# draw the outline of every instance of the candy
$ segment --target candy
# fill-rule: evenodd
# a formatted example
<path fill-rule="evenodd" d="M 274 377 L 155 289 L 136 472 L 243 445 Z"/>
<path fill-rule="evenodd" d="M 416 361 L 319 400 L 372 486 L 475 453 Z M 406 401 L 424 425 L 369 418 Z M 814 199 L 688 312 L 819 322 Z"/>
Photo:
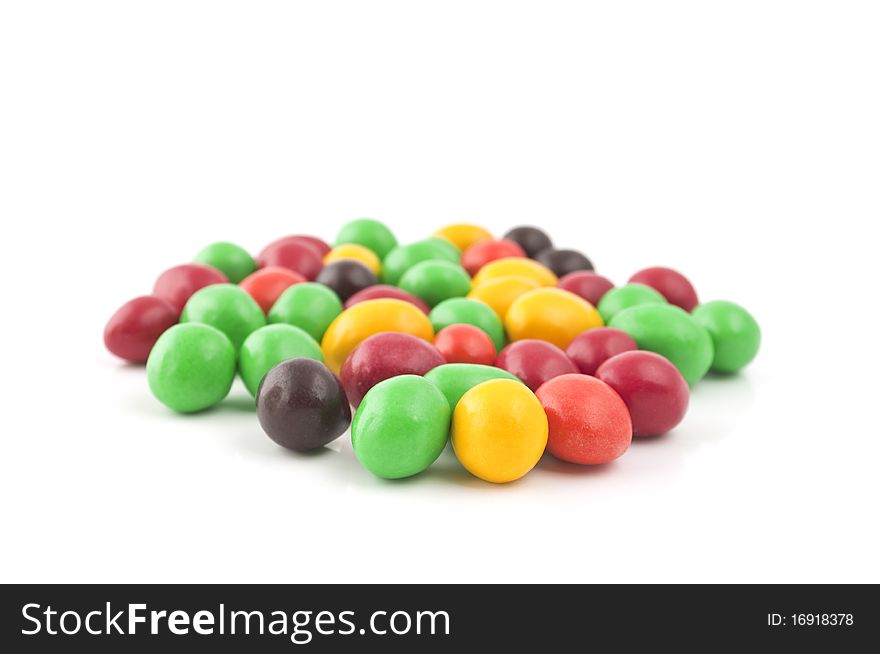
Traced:
<path fill-rule="evenodd" d="M 457 297 L 464 297 L 471 289 L 471 281 L 465 270 L 460 266 L 451 262 L 436 260 L 428 260 L 419 263 L 410 268 L 399 281 L 400 288 L 419 297 L 431 306 L 435 306 L 446 299 Z"/>
<path fill-rule="evenodd" d="M 435 231 L 434 236 L 443 238 L 452 243 L 459 251 L 463 252 L 475 244 L 482 241 L 493 239 L 492 234 L 482 227 L 470 224 L 452 224 Z"/>
<path fill-rule="evenodd" d="M 412 476 L 428 468 L 439 456 L 447 443 L 451 409 L 445 398 L 435 385 L 421 377 L 412 375 L 402 375 L 385 380 L 372 388 L 364 398 L 354 417 L 351 435 L 353 451 L 360 462 L 367 470 L 382 478 L 394 479 Z"/>
<path fill-rule="evenodd" d="M 326 255 L 330 251 L 331 247 L 324 241 L 318 237 L 307 235 L 289 235 L 275 240 L 268 245 L 264 249 L 271 248 L 285 241 L 298 241 L 311 247 L 322 257 Z"/>
<path fill-rule="evenodd" d="M 176 325 L 165 331 L 156 343 L 149 356 L 146 367 L 149 387 L 156 398 L 172 410 L 183 413 L 190 413 L 206 409 L 222 401 L 229 392 L 234 379 L 236 367 L 236 354 L 232 343 L 223 332 L 207 324 L 190 323 Z"/>
<path fill-rule="evenodd" d="M 208 285 L 225 283 L 229 282 L 224 274 L 214 267 L 203 264 L 193 263 L 175 266 L 164 271 L 155 281 L 152 294 L 167 301 L 173 306 L 179 315 L 187 301 L 196 291 Z"/>
<path fill-rule="evenodd" d="M 412 294 L 390 285 L 377 284 L 366 288 L 356 293 L 347 299 L 344 306 L 346 309 L 360 302 L 375 299 L 388 298 L 402 300 L 411 303 L 426 314 L 430 313 L 430 308 L 424 301 Z"/>
<path fill-rule="evenodd" d="M 263 268 L 271 266 L 276 266 L 289 269 L 300 274 L 310 281 L 315 279 L 323 267 L 323 257 L 314 246 L 298 237 L 285 237 L 267 245 L 258 255 L 257 260 L 259 267 Z"/>
<path fill-rule="evenodd" d="M 366 266 L 375 275 L 379 275 L 381 271 L 381 261 L 377 255 L 370 249 L 354 243 L 349 243 L 336 246 L 324 256 L 323 261 L 325 265 L 342 260 L 354 260 Z"/>
<path fill-rule="evenodd" d="M 527 339 L 512 343 L 504 348 L 498 355 L 495 365 L 513 374 L 520 379 L 533 391 L 549 380 L 560 375 L 578 372 L 578 368 L 561 349 L 545 341 Z"/>
<path fill-rule="evenodd" d="M 497 379 L 481 383 L 467 391 L 456 404 L 452 419 L 451 440 L 457 458 L 470 473 L 481 479 L 496 483 L 505 483 L 521 478 L 537 464 L 547 444 L 548 432 L 547 417 L 535 395 L 521 383 L 505 379 Z"/>
<path fill-rule="evenodd" d="M 226 242 L 217 242 L 207 246 L 196 255 L 192 261 L 210 266 L 222 272 L 229 282 L 236 284 L 256 270 L 257 264 L 248 252 L 239 246 Z"/>
<path fill-rule="evenodd" d="M 397 239 L 389 228 L 383 223 L 377 220 L 368 218 L 363 218 L 348 222 L 338 231 L 335 242 L 336 246 L 352 243 L 363 246 L 371 250 L 380 259 L 384 259 L 397 245 Z"/>
<path fill-rule="evenodd" d="M 245 386 L 252 395 L 256 395 L 260 383 L 268 371 L 284 360 L 296 358 L 308 358 L 323 362 L 323 354 L 317 342 L 304 330 L 288 324 L 271 324 L 256 330 L 246 338 L 239 352 L 239 371 Z"/>
<path fill-rule="evenodd" d="M 699 303 L 696 291 L 691 283 L 684 275 L 672 269 L 663 267 L 652 267 L 641 270 L 630 278 L 629 283 L 639 283 L 653 288 L 659 292 L 668 302 L 689 312 L 693 310 Z"/>
<path fill-rule="evenodd" d="M 760 347 L 761 331 L 755 319 L 741 306 L 729 301 L 718 300 L 702 304 L 693 310 L 693 318 L 709 332 L 714 344 L 714 356 L 711 368 L 715 372 L 730 373 L 739 371 L 751 362 L 757 354 Z"/>
<path fill-rule="evenodd" d="M 704 376 L 712 364 L 714 351 L 712 339 L 708 331 L 699 324 L 691 315 L 679 308 L 670 304 L 658 304 L 654 303 L 636 306 L 619 312 L 608 325 L 626 331 L 635 341 L 640 349 L 652 351 L 664 356 L 676 366 L 690 385 L 694 384 Z"/>
<path fill-rule="evenodd" d="M 240 282 L 239 286 L 247 292 L 257 303 L 265 313 L 269 312 L 277 300 L 289 287 L 306 281 L 305 277 L 289 269 L 275 266 L 270 266 L 259 270 L 253 273 Z"/>
<path fill-rule="evenodd" d="M 113 354 L 125 360 L 135 363 L 142 363 L 146 361 L 154 345 L 163 332 L 177 323 L 179 311 L 166 300 L 153 296 L 141 296 L 131 300 L 118 309 L 106 324 L 103 336 L 106 348 Z"/>
<path fill-rule="evenodd" d="M 460 259 L 460 255 L 453 245 L 443 239 L 435 238 L 428 238 L 407 245 L 394 247 L 383 260 L 382 279 L 384 283 L 396 285 L 409 269 L 420 262 L 430 260 L 445 260 L 458 265 Z"/>
<path fill-rule="evenodd" d="M 432 369 L 445 363 L 443 356 L 431 343 L 409 334 L 389 332 L 372 335 L 361 342 L 346 359 L 341 370 L 340 379 L 351 404 L 357 407 L 370 389 L 379 383 L 394 376 L 405 375 L 423 375 Z"/>
<path fill-rule="evenodd" d="M 450 325 L 460 323 L 473 325 L 485 331 L 492 341 L 498 352 L 504 347 L 506 341 L 504 329 L 501 321 L 488 305 L 478 301 L 464 298 L 452 298 L 438 304 L 429 314 L 430 321 L 435 331 L 439 331 Z"/>
<path fill-rule="evenodd" d="M 604 321 L 608 323 L 617 313 L 631 307 L 649 303 L 666 303 L 665 298 L 653 288 L 641 284 L 635 283 L 612 289 L 604 295 L 597 308 Z"/>
<path fill-rule="evenodd" d="M 543 265 L 535 261 L 518 257 L 509 257 L 491 262 L 482 267 L 472 281 L 472 286 L 475 290 L 488 281 L 503 277 L 517 276 L 531 278 L 541 286 L 555 286 L 557 279 L 556 275 Z"/>
<path fill-rule="evenodd" d="M 579 271 L 593 271 L 593 265 L 589 259 L 579 251 L 568 249 L 562 249 L 548 248 L 538 253 L 534 258 L 552 271 L 558 276 L 563 276 L 572 272 Z"/>
<path fill-rule="evenodd" d="M 591 271 L 582 270 L 569 273 L 560 278 L 557 283 L 557 287 L 569 291 L 578 295 L 594 306 L 597 306 L 600 301 L 607 292 L 614 288 L 614 284 L 606 278 Z"/>
<path fill-rule="evenodd" d="M 607 384 L 618 393 L 628 408 L 631 417 L 634 436 L 656 436 L 667 432 L 680 423 L 686 414 L 689 400 L 689 386 L 676 367 L 664 357 L 653 352 L 639 351 L 628 351 L 610 358 L 597 369 L 596 377 Z"/>
<path fill-rule="evenodd" d="M 335 373 L 339 372 L 346 358 L 355 347 L 371 335 L 383 332 L 397 332 L 411 334 L 429 342 L 433 339 L 434 331 L 428 317 L 412 304 L 396 299 L 377 299 L 359 303 L 347 309 L 337 316 L 327 329 L 321 343 L 327 365 Z"/>
<path fill-rule="evenodd" d="M 471 276 L 476 275 L 479 270 L 487 264 L 498 259 L 514 257 L 526 257 L 525 252 L 520 245 L 513 241 L 507 240 L 494 240 L 490 239 L 477 242 L 462 252 L 461 265 Z"/>
<path fill-rule="evenodd" d="M 632 441 L 632 423 L 626 405 L 618 394 L 605 383 L 593 377 L 580 374 L 570 374 L 554 378 L 539 388 L 536 394 L 546 414 L 549 426 L 547 450 L 560 460 L 580 464 L 602 464 L 610 462 L 624 454 Z"/>
<path fill-rule="evenodd" d="M 237 351 L 247 336 L 257 329 L 266 324 L 265 316 L 259 305 L 240 287 L 230 284 L 217 284 L 200 289 L 188 301 L 180 317 L 180 322 L 195 322 L 207 324 L 217 328 L 228 337 Z"/>
<path fill-rule="evenodd" d="M 582 333 L 575 337 L 567 347 L 565 352 L 581 373 L 588 375 L 595 375 L 599 366 L 612 357 L 621 353 L 638 349 L 636 343 L 627 333 L 620 330 L 608 327 L 599 327 Z"/>
<path fill-rule="evenodd" d="M 492 341 L 486 333 L 478 327 L 468 324 L 453 324 L 442 329 L 435 335 L 433 343 L 447 363 L 464 363 L 490 365 L 494 363 L 496 356 L 496 350 Z"/>
<path fill-rule="evenodd" d="M 360 262 L 352 260 L 339 260 L 324 267 L 317 277 L 316 281 L 330 288 L 344 301 L 356 293 L 377 283 L 377 278 L 369 268 Z"/>
<path fill-rule="evenodd" d="M 279 445 L 295 451 L 306 451 L 318 448 L 331 442 L 345 432 L 351 422 L 351 409 L 339 381 L 321 362 L 308 358 L 293 358 L 279 363 L 268 372 L 259 388 L 256 399 L 257 417 L 264 432 Z"/>
<path fill-rule="evenodd" d="M 327 328 L 332 322 L 343 310 L 342 304 L 335 292 L 326 286 L 315 282 L 306 282 L 289 287 L 278 299 L 268 313 L 268 322 L 289 324 L 305 330 L 311 337 L 320 342 Z"/>
<path fill-rule="evenodd" d="M 536 281 L 528 277 L 516 276 L 507 276 L 488 280 L 472 290 L 467 296 L 468 298 L 481 301 L 488 305 L 502 320 L 513 301 L 521 295 L 542 286 Z"/>
<path fill-rule="evenodd" d="M 522 384 L 521 380 L 511 373 L 496 367 L 476 364 L 451 363 L 439 366 L 426 373 L 425 378 L 435 384 L 447 399 L 451 409 L 454 409 L 461 397 L 474 386 L 493 379 L 508 379 Z"/>
<path fill-rule="evenodd" d="M 542 288 L 525 293 L 517 298 L 511 305 L 505 316 L 504 325 L 511 340 L 536 339 L 545 340 L 563 349 L 580 333 L 589 329 L 602 326 L 603 322 L 595 308 L 577 295 L 557 288 Z"/>
<path fill-rule="evenodd" d="M 521 226 L 508 231 L 502 239 L 511 240 L 519 244 L 529 257 L 533 258 L 540 252 L 553 246 L 549 237 L 541 230 L 536 227 L 530 226 Z"/>

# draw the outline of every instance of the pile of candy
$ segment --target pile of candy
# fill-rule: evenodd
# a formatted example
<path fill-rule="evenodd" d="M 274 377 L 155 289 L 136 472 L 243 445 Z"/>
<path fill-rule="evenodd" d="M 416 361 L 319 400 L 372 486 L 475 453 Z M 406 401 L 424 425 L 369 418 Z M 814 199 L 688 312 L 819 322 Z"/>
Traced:
<path fill-rule="evenodd" d="M 579 464 L 604 464 L 624 455 L 634 437 L 667 433 L 685 417 L 690 387 L 710 371 L 738 372 L 756 356 L 760 343 L 760 328 L 746 309 L 725 300 L 700 304 L 692 284 L 678 272 L 661 266 L 641 270 L 620 288 L 594 271 L 589 258 L 574 250 L 557 248 L 538 227 L 516 227 L 499 240 L 477 225 L 453 224 L 422 240 L 400 246 L 391 230 L 379 221 L 360 218 L 341 228 L 332 247 L 314 236 L 289 236 L 268 244 L 256 258 L 230 242 L 210 244 L 189 263 L 166 270 L 157 278 L 152 295 L 135 298 L 120 308 L 107 324 L 103 338 L 109 351 L 128 361 L 145 362 L 150 389 L 157 399 L 178 413 L 205 410 L 227 397 L 237 371 L 255 400 L 259 423 L 270 438 L 286 448 L 303 451 L 324 446 L 351 428 L 352 448 L 363 467 L 383 478 L 403 478 L 423 471 L 437 459 L 449 439 L 460 463 L 475 476 L 491 482 L 515 481 L 533 468 L 546 450 L 559 459 Z"/>

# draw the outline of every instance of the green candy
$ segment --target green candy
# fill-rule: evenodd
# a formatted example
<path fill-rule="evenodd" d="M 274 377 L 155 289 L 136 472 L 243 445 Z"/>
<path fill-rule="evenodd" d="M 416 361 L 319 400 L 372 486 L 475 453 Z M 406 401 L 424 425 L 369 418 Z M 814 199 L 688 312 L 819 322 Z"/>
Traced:
<path fill-rule="evenodd" d="M 446 299 L 457 297 L 463 297 L 471 291 L 471 280 L 466 271 L 459 265 L 447 261 L 437 260 L 428 260 L 417 264 L 408 270 L 399 281 L 400 288 L 419 297 L 431 306 L 435 306 Z"/>
<path fill-rule="evenodd" d="M 368 218 L 363 218 L 348 222 L 339 230 L 335 242 L 336 246 L 349 243 L 361 245 L 371 250 L 382 260 L 397 244 L 396 238 L 390 229 L 380 221 Z"/>
<path fill-rule="evenodd" d="M 626 309 L 643 304 L 654 303 L 667 304 L 666 299 L 656 290 L 643 284 L 633 283 L 609 290 L 600 300 L 597 308 L 604 322 L 608 324 L 615 315 Z"/>
<path fill-rule="evenodd" d="M 397 246 L 387 254 L 383 261 L 382 274 L 383 281 L 388 284 L 397 285 L 405 273 L 418 263 L 429 260 L 442 260 L 456 264 L 460 264 L 460 254 L 456 248 L 442 239 L 431 237 L 402 246 Z"/>
<path fill-rule="evenodd" d="M 480 301 L 464 298 L 451 298 L 440 303 L 432 309 L 429 315 L 429 319 L 436 333 L 451 324 L 471 324 L 483 330 L 489 336 L 498 352 L 505 346 L 506 337 L 502 322 L 495 312 L 487 305 Z"/>
<path fill-rule="evenodd" d="M 214 406 L 227 396 L 234 380 L 236 361 L 235 349 L 227 336 L 219 330 L 209 325 L 197 323 L 173 325 L 160 336 L 150 353 L 146 366 L 149 387 L 155 397 L 172 410 L 183 413 L 195 412 Z"/>
<path fill-rule="evenodd" d="M 256 263 L 251 255 L 241 247 L 227 242 L 217 242 L 207 246 L 198 253 L 193 260 L 194 262 L 209 265 L 221 271 L 231 283 L 237 284 L 257 269 Z"/>
<path fill-rule="evenodd" d="M 311 337 L 320 342 L 328 326 L 343 310 L 343 305 L 336 293 L 328 287 L 322 284 L 311 282 L 296 284 L 288 288 L 276 301 L 269 312 L 268 317 L 268 323 L 284 323 L 298 327 L 306 331 Z"/>
<path fill-rule="evenodd" d="M 700 305 L 693 310 L 692 317 L 710 333 L 714 344 L 714 358 L 712 364 L 712 371 L 730 373 L 739 371 L 751 362 L 757 354 L 761 344 L 761 331 L 755 319 L 741 306 L 730 301 L 718 300 Z"/>
<path fill-rule="evenodd" d="M 478 384 L 495 379 L 508 379 L 516 381 L 521 381 L 518 377 L 500 368 L 479 364 L 454 363 L 437 366 L 424 375 L 424 378 L 435 384 L 447 399 L 451 410 L 454 410 L 458 402 L 465 393 Z"/>
<path fill-rule="evenodd" d="M 268 371 L 283 361 L 294 358 L 310 358 L 323 363 L 324 359 L 321 349 L 317 342 L 304 330 L 288 324 L 274 324 L 259 328 L 248 336 L 242 345 L 239 354 L 239 371 L 244 384 L 251 395 L 256 396 L 260 384 Z"/>
<path fill-rule="evenodd" d="M 265 317 L 261 308 L 246 291 L 233 284 L 218 284 L 202 288 L 192 295 L 185 305 L 179 322 L 195 322 L 207 324 L 221 330 L 230 340 L 237 351 L 248 336 L 253 332 L 266 324 Z"/>
<path fill-rule="evenodd" d="M 693 385 L 705 375 L 712 364 L 714 350 L 711 335 L 691 315 L 678 307 L 667 304 L 650 303 L 640 305 L 621 311 L 610 321 L 609 326 L 625 331 L 635 340 L 639 348 L 661 354 L 672 362 L 680 371 L 688 384 Z"/>
<path fill-rule="evenodd" d="M 352 447 L 360 463 L 368 470 L 379 477 L 390 479 L 409 477 L 425 470 L 439 457 L 447 442 L 451 415 L 450 407 L 445 397 L 436 386 L 422 377 L 414 375 L 402 375 L 387 379 L 369 390 L 356 412 L 351 427 Z"/>

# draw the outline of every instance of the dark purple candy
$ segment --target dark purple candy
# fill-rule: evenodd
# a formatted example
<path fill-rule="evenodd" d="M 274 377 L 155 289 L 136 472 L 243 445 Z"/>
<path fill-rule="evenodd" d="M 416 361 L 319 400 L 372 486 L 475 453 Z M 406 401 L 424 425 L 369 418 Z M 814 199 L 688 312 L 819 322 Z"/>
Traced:
<path fill-rule="evenodd" d="M 547 248 L 537 254 L 534 258 L 551 270 L 558 276 L 563 276 L 575 271 L 584 270 L 589 271 L 593 270 L 593 265 L 589 259 L 579 251 L 568 249 L 563 249 Z"/>
<path fill-rule="evenodd" d="M 377 284 L 378 280 L 372 271 L 360 262 L 352 260 L 339 260 L 325 266 L 317 276 L 316 281 L 327 286 L 337 293 L 340 299 L 344 302 L 356 293 L 364 289 Z"/>
<path fill-rule="evenodd" d="M 552 242 L 548 235 L 537 227 L 529 226 L 519 226 L 508 231 L 503 237 L 503 239 L 513 241 L 520 245 L 529 257 L 534 259 L 539 252 L 552 247 Z"/>

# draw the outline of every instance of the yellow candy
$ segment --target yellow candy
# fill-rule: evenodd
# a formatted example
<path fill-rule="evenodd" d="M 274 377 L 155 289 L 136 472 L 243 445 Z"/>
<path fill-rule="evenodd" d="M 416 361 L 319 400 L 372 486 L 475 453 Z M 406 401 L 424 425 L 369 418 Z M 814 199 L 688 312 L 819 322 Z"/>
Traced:
<path fill-rule="evenodd" d="M 540 288 L 521 295 L 512 303 L 507 312 L 504 321 L 505 328 L 511 341 L 526 339 L 538 339 L 548 341 L 563 349 L 580 333 L 604 324 L 598 311 L 589 303 L 577 295 L 558 288 Z"/>
<path fill-rule="evenodd" d="M 507 276 L 488 280 L 468 294 L 468 298 L 481 301 L 490 306 L 503 321 L 508 309 L 515 299 L 526 292 L 540 288 L 540 284 L 532 278 L 520 276 Z"/>
<path fill-rule="evenodd" d="M 339 374 L 341 368 L 349 353 L 359 344 L 369 336 L 382 332 L 397 332 L 410 334 L 431 342 L 435 333 L 426 315 L 411 303 L 395 299 L 382 298 L 358 303 L 339 314 L 328 327 L 321 342 L 326 364 L 335 374 Z"/>
<path fill-rule="evenodd" d="M 454 224 L 443 227 L 433 234 L 450 242 L 462 251 L 479 241 L 493 238 L 492 234 L 483 228 L 472 224 Z"/>
<path fill-rule="evenodd" d="M 542 456 L 548 440 L 548 421 L 542 406 L 534 394 L 523 384 L 513 380 L 497 379 L 484 382 L 467 391 L 458 402 L 453 413 L 451 440 L 456 456 L 465 468 L 474 475 L 484 480 L 496 483 L 503 483 L 519 479 L 532 469 Z"/>
<path fill-rule="evenodd" d="M 325 265 L 341 260 L 355 260 L 365 265 L 376 275 L 380 274 L 381 270 L 381 262 L 377 255 L 371 250 L 361 245 L 354 243 L 347 243 L 336 246 L 325 255 L 323 261 Z"/>
<path fill-rule="evenodd" d="M 555 286 L 558 278 L 550 269 L 533 260 L 520 257 L 509 257 L 490 262 L 480 269 L 472 281 L 472 288 L 476 289 L 489 280 L 502 277 L 517 276 L 527 277 L 534 280 L 541 286 Z"/>

